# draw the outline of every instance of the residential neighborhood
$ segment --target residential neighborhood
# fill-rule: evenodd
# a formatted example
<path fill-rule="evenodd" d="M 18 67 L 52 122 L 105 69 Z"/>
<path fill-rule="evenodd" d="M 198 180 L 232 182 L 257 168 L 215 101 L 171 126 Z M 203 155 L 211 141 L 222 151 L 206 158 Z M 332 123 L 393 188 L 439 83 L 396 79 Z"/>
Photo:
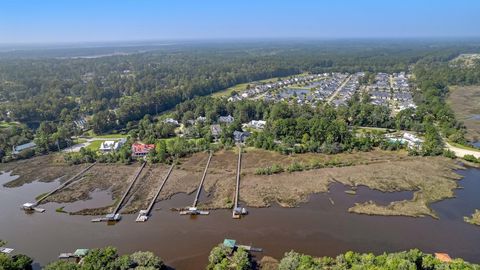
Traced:
<path fill-rule="evenodd" d="M 388 74 L 386 73 L 380 73 L 376 74 L 375 81 L 374 83 L 368 86 L 368 91 L 371 97 L 373 104 L 386 106 L 390 107 L 394 111 L 399 111 L 410 108 L 416 108 L 413 98 L 410 86 L 408 82 L 408 76 L 404 71 L 399 73 Z"/>
<path fill-rule="evenodd" d="M 343 105 L 347 105 L 347 101 L 357 92 L 366 93 L 370 95 L 372 104 L 391 107 L 392 111 L 397 112 L 409 108 L 417 107 L 413 101 L 412 91 L 409 82 L 409 75 L 404 72 L 390 74 L 384 73 L 377 73 L 375 76 L 375 82 L 365 87 L 360 84 L 360 79 L 365 76 L 365 72 L 358 72 L 353 74 L 345 73 L 327 73 L 307 75 L 300 75 L 292 78 L 281 80 L 275 83 L 251 83 L 249 88 L 228 98 L 229 103 L 246 99 L 251 99 L 255 100 L 260 99 L 275 102 L 285 101 L 302 105 L 308 104 L 314 106 L 320 103 L 330 103 L 336 107 Z"/>

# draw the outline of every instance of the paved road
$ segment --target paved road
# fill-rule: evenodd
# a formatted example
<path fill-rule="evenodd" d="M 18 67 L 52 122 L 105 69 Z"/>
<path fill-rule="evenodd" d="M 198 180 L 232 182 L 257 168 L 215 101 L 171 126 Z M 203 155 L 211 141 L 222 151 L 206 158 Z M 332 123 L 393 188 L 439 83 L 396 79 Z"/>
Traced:
<path fill-rule="evenodd" d="M 107 140 L 116 141 L 117 141 L 123 138 L 102 138 L 95 137 L 91 138 L 88 138 L 86 142 L 74 145 L 71 146 L 62 150 L 64 152 L 79 152 L 82 147 L 86 147 L 91 144 L 92 141 L 109 141 Z"/>
<path fill-rule="evenodd" d="M 454 152 L 457 157 L 463 157 L 466 155 L 472 155 L 476 157 L 476 158 L 480 158 L 480 151 L 470 150 L 457 147 L 451 145 L 447 143 L 445 143 L 446 148 Z"/>
<path fill-rule="evenodd" d="M 346 84 L 351 78 L 352 75 L 349 75 L 341 84 L 331 96 L 327 99 L 327 103 L 329 103 L 337 96 L 339 92 Z"/>

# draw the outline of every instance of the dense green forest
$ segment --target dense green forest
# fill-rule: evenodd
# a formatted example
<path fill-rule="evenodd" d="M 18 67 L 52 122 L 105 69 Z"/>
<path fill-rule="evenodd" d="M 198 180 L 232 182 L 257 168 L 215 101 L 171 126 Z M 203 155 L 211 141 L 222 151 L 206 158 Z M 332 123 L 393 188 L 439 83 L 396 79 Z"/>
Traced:
<path fill-rule="evenodd" d="M 465 45 L 460 47 L 449 44 L 440 44 L 433 50 L 429 43 L 411 42 L 395 43 L 351 42 L 296 43 L 250 44 L 237 45 L 231 44 L 203 44 L 171 47 L 143 53 L 87 59 L 69 58 L 65 59 L 53 58 L 0 58 L 0 110 L 2 118 L 26 122 L 51 121 L 60 121 L 70 115 L 74 118 L 84 115 L 89 115 L 104 111 L 115 110 L 114 123 L 117 119 L 120 125 L 124 125 L 129 121 L 141 119 L 145 114 L 155 114 L 172 108 L 177 104 L 192 97 L 206 95 L 240 83 L 280 76 L 286 76 L 303 72 L 354 72 L 358 71 L 385 72 L 404 71 L 419 60 L 428 57 L 441 60 L 449 60 L 461 52 L 473 50 L 472 46 Z M 108 115 L 101 115 L 102 119 L 107 119 Z"/>
<path fill-rule="evenodd" d="M 339 255 L 335 258 L 327 257 L 317 258 L 307 255 L 300 254 L 292 251 L 285 254 L 284 258 L 280 261 L 278 270 L 323 269 L 377 269 L 394 270 L 401 269 L 418 270 L 452 269 L 480 269 L 480 265 L 471 264 L 459 259 L 454 260 L 448 263 L 440 261 L 430 254 L 426 254 L 416 249 L 404 252 L 390 253 L 386 253 L 376 256 L 372 253 L 364 254 L 357 253 L 350 251 Z"/>
<path fill-rule="evenodd" d="M 279 270 L 294 270 L 327 269 L 331 270 L 350 269 L 375 269 L 396 270 L 400 269 L 417 270 L 468 270 L 480 269 L 480 265 L 468 263 L 459 258 L 448 262 L 442 262 L 430 254 L 424 253 L 417 249 L 413 249 L 408 251 L 376 255 L 369 253 L 362 254 L 350 251 L 335 257 L 323 257 L 317 258 L 292 251 L 286 253 L 275 268 Z M 138 251 L 131 254 L 119 255 L 117 249 L 113 247 L 106 247 L 87 251 L 80 264 L 66 260 L 60 260 L 52 262 L 44 267 L 45 270 L 93 270 L 108 269 L 112 270 L 143 269 L 153 270 L 158 269 L 174 269 L 165 265 L 162 259 L 151 252 Z M 233 249 L 220 244 L 211 250 L 208 259 L 207 270 L 248 270 L 259 269 L 259 263 L 248 252 L 241 248 Z M 0 269 L 11 270 L 31 270 L 33 261 L 30 257 L 23 255 L 10 256 L 0 252 Z"/>
<path fill-rule="evenodd" d="M 8 156 L 12 146 L 31 141 L 34 137 L 38 147 L 35 153 L 40 154 L 60 149 L 71 144 L 71 136 L 82 133 L 72 122 L 86 116 L 94 133 L 99 134 L 115 131 L 129 132 L 131 138 L 159 144 L 161 153 L 152 160 L 163 160 L 174 152 L 188 153 L 194 149 L 206 149 L 212 138 L 207 124 L 212 123 L 219 115 L 232 114 L 238 121 L 222 131 L 221 143 L 231 144 L 231 134 L 244 122 L 255 119 L 264 119 L 269 121 L 268 132 L 254 134 L 248 144 L 267 149 L 273 149 L 283 152 L 320 152 L 333 153 L 352 149 L 367 150 L 383 143 L 373 138 L 355 138 L 349 130 L 355 126 L 380 127 L 428 132 L 433 141 L 423 154 L 441 154 L 441 143 L 438 138 L 442 135 L 457 143 L 465 143 L 463 125 L 455 119 L 453 112 L 445 103 L 449 84 L 478 84 L 480 66 L 466 67 L 451 65 L 449 61 L 462 53 L 479 52 L 480 46 L 472 41 L 459 45 L 446 41 L 398 41 L 346 40 L 344 41 L 288 42 L 200 43 L 171 46 L 130 49 L 127 54 L 95 58 L 76 58 L 80 55 L 108 53 L 108 50 L 96 49 L 75 49 L 61 50 L 20 51 L 0 53 L 0 119 L 6 122 L 19 121 L 18 125 L 0 128 L 0 157 Z M 347 106 L 336 109 L 321 105 L 318 109 L 293 107 L 288 109 L 285 104 L 265 104 L 261 102 L 243 102 L 237 105 L 226 104 L 225 100 L 202 99 L 198 98 L 240 83 L 281 76 L 288 76 L 304 72 L 354 72 L 358 71 L 377 72 L 411 71 L 415 76 L 415 85 L 420 90 L 413 93 L 418 109 L 405 110 L 393 117 L 387 108 L 368 104 L 368 97 L 356 96 Z M 175 145 L 166 146 L 156 140 L 173 136 L 173 127 L 158 122 L 155 116 L 172 109 L 174 116 L 185 123 L 195 117 L 204 116 L 209 120 L 204 124 L 189 127 L 187 137 L 205 140 L 192 144 L 187 140 L 177 140 Z M 109 160 L 125 160 L 124 156 L 103 158 Z M 74 164 L 83 157 L 72 158 Z"/>

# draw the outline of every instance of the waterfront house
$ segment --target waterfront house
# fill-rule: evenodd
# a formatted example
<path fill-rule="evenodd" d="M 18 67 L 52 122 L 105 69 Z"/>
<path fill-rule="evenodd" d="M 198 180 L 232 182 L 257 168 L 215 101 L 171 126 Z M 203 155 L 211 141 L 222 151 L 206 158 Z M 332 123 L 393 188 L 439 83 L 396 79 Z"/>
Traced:
<path fill-rule="evenodd" d="M 100 146 L 99 150 L 102 152 L 107 152 L 116 151 L 120 149 L 126 141 L 126 139 L 122 139 L 118 141 L 103 141 Z"/>
<path fill-rule="evenodd" d="M 36 145 L 34 142 L 30 142 L 28 143 L 16 146 L 13 147 L 12 152 L 13 155 L 17 155 L 21 152 L 28 149 L 33 149 L 37 146 Z"/>
<path fill-rule="evenodd" d="M 246 139 L 250 136 L 250 133 L 248 132 L 238 131 L 234 131 L 233 135 L 235 142 L 239 142 L 244 143 Z"/>
<path fill-rule="evenodd" d="M 131 148 L 132 152 L 132 157 L 137 158 L 146 156 L 149 152 L 155 148 L 155 145 L 153 144 L 133 143 Z"/>

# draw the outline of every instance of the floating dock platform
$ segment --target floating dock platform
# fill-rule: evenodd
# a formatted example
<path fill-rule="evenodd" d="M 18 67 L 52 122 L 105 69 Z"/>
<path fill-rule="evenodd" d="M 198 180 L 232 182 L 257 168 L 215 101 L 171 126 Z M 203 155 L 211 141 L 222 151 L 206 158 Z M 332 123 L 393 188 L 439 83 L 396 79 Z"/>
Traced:
<path fill-rule="evenodd" d="M 111 214 L 107 214 L 105 217 L 99 218 L 95 218 L 90 221 L 93 222 L 112 222 L 112 221 L 116 222 L 121 220 L 121 215 L 117 213 L 118 214 L 112 213 Z"/>
<path fill-rule="evenodd" d="M 15 249 L 11 248 L 0 247 L 0 253 L 9 254 L 13 252 L 14 250 Z"/>
<path fill-rule="evenodd" d="M 179 212 L 181 216 L 182 215 L 209 215 L 210 212 L 209 211 L 199 210 L 195 207 L 190 207 L 186 209 Z"/>

